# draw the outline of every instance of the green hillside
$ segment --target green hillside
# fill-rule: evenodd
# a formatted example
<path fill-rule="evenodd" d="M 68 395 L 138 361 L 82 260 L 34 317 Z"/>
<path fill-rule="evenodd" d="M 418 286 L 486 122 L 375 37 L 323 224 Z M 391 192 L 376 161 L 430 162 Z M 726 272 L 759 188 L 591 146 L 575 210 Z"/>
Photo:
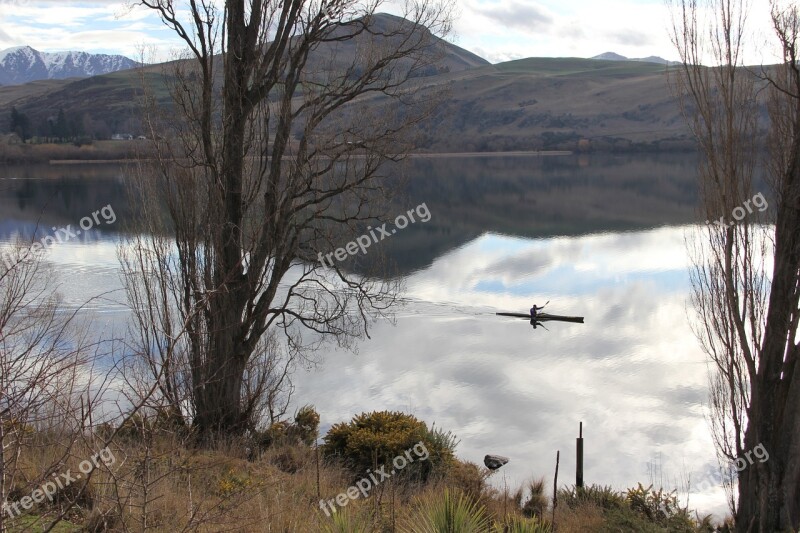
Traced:
<path fill-rule="evenodd" d="M 496 69 L 504 73 L 532 74 L 566 76 L 580 74 L 590 74 L 594 76 L 639 76 L 656 73 L 665 72 L 665 66 L 654 63 L 631 61 L 607 61 L 594 59 L 574 58 L 559 58 L 541 57 L 539 58 L 528 58 L 505 62 L 495 65 Z"/>
<path fill-rule="evenodd" d="M 420 126 L 419 151 L 439 152 L 535 150 L 559 149 L 609 151 L 653 150 L 684 150 L 692 147 L 687 129 L 669 87 L 667 67 L 655 63 L 574 58 L 528 58 L 492 65 L 468 51 L 440 39 L 436 44 L 440 55 L 436 64 L 420 70 L 413 82 L 419 92 L 449 86 L 449 97 L 437 109 L 436 115 Z M 11 87 L 0 87 L 0 131 L 8 131 L 12 105 L 28 116 L 34 129 L 44 130 L 62 108 L 74 128 L 96 138 L 108 138 L 113 133 L 143 134 L 141 102 L 146 87 L 162 104 L 170 105 L 167 87 L 171 63 L 78 80 L 54 80 Z M 323 64 L 344 65 L 376 44 L 372 35 L 343 43 L 327 43 L 319 48 L 309 62 L 311 66 Z M 397 17 L 379 15 L 373 23 L 383 26 L 402 23 Z"/>

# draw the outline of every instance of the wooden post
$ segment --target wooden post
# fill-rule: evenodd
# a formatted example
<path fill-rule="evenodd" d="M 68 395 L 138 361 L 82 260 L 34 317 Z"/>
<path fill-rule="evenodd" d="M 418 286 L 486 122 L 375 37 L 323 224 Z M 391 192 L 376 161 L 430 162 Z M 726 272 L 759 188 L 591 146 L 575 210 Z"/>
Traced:
<path fill-rule="evenodd" d="M 320 467 L 319 454 L 318 443 L 315 439 L 315 452 L 316 474 L 316 480 L 317 498 L 321 499 L 320 475 Z"/>
<path fill-rule="evenodd" d="M 553 498 L 553 502 L 552 517 L 551 522 L 553 527 L 553 531 L 557 530 L 556 529 L 555 518 L 556 508 L 558 503 L 557 496 L 557 487 L 558 471 L 559 465 L 560 451 L 557 451 L 556 463 L 554 481 Z"/>
<path fill-rule="evenodd" d="M 579 436 L 576 440 L 576 486 L 583 489 L 584 483 L 583 460 L 583 449 L 582 422 L 580 422 L 579 431 Z"/>

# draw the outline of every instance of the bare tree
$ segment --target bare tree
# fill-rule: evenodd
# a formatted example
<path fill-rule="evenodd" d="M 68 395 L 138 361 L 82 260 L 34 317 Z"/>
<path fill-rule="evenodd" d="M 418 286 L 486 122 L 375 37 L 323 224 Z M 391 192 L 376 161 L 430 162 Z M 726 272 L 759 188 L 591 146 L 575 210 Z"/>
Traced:
<path fill-rule="evenodd" d="M 180 415 L 190 420 L 202 439 L 218 433 L 239 434 L 255 426 L 272 370 L 310 354 L 329 338 L 345 346 L 367 333 L 370 321 L 387 314 L 396 296 L 396 283 L 320 265 L 319 259 L 379 218 L 387 191 L 382 168 L 386 162 L 400 160 L 413 146 L 412 127 L 430 114 L 437 101 L 432 94 L 419 95 L 412 83 L 436 62 L 442 49 L 437 36 L 449 31 L 449 1 L 411 0 L 405 4 L 404 18 L 376 14 L 383 1 L 327 0 L 230 0 L 218 9 L 213 1 L 140 0 L 134 4 L 154 10 L 188 47 L 187 57 L 172 64 L 169 80 L 172 107 L 147 115 L 152 138 L 159 139 L 157 163 L 137 178 L 143 235 L 123 255 L 143 350 L 163 379 L 160 392 Z M 263 337 L 273 331 L 281 335 L 280 345 Z M 181 363 L 162 372 L 164 364 Z"/>
<path fill-rule="evenodd" d="M 20 500 L 63 469 L 70 460 L 88 458 L 91 450 L 91 431 L 94 416 L 101 416 L 98 408 L 107 384 L 94 381 L 93 364 L 97 360 L 99 344 L 88 335 L 86 326 L 78 317 L 80 309 L 65 309 L 60 304 L 53 273 L 41 259 L 29 251 L 30 243 L 19 242 L 10 249 L 3 250 L 4 257 L 14 259 L 0 262 L 0 503 L 0 531 L 6 531 L 11 523 L 30 506 Z M 81 498 L 85 484 L 67 492 L 59 489 L 59 499 L 68 504 L 59 511 L 44 510 L 34 522 L 13 524 L 15 532 L 33 529 L 48 531 L 62 521 L 69 507 Z M 35 473 L 25 466 L 36 464 Z"/>
<path fill-rule="evenodd" d="M 700 168 L 701 197 L 706 221 L 705 236 L 694 249 L 693 302 L 698 315 L 697 334 L 710 359 L 711 423 L 718 454 L 727 466 L 738 459 L 749 465 L 738 473 L 738 503 L 731 492 L 730 502 L 739 531 L 783 531 L 800 526 L 800 371 L 796 365 L 799 350 L 797 336 L 800 270 L 800 76 L 797 66 L 798 17 L 796 5 L 783 10 L 772 4 L 772 19 L 784 63 L 755 72 L 745 67 L 743 60 L 748 4 L 737 0 L 676 0 L 673 4 L 673 39 L 681 56 L 676 85 L 685 113 L 704 155 Z M 754 173 L 766 140 L 770 143 L 765 169 L 775 199 L 768 218 L 760 218 L 757 211 L 737 224 L 735 211 L 751 204 L 755 196 Z M 759 444 L 770 454 L 766 462 L 746 459 Z M 767 100 L 769 117 L 761 113 Z"/>

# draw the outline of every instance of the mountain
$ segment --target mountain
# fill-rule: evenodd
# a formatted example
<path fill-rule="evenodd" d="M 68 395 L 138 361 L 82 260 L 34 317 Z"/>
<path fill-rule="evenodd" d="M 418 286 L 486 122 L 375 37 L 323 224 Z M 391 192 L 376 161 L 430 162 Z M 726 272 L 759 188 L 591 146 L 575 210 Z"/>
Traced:
<path fill-rule="evenodd" d="M 643 58 L 629 58 L 613 52 L 606 52 L 592 57 L 591 59 L 614 61 L 630 61 L 654 63 L 666 65 L 676 64 L 676 62 L 667 60 L 658 56 L 650 56 Z"/>
<path fill-rule="evenodd" d="M 471 52 L 440 38 L 431 35 L 427 28 L 413 25 L 410 21 L 398 16 L 382 13 L 369 16 L 370 32 L 363 32 L 351 38 L 320 43 L 309 56 L 307 67 L 309 72 L 334 68 L 346 69 L 351 66 L 354 58 L 368 56 L 371 50 L 379 49 L 383 45 L 382 40 L 397 39 L 391 36 L 415 32 L 413 40 L 423 42 L 429 39 L 433 46 L 429 49 L 436 57 L 435 65 L 421 65 L 414 68 L 413 77 L 426 77 L 447 72 L 456 72 L 489 65 L 488 61 Z M 343 37 L 353 32 L 353 27 L 341 26 L 331 37 Z M 399 62 L 401 69 L 408 68 L 416 61 L 410 58 L 403 58 Z"/>
<path fill-rule="evenodd" d="M 0 85 L 17 85 L 39 80 L 95 76 L 137 67 L 138 63 L 126 57 L 118 55 L 93 54 L 77 51 L 69 51 L 52 53 L 40 52 L 29 46 L 21 46 L 0 51 Z"/>
<path fill-rule="evenodd" d="M 434 43 L 441 54 L 437 62 L 419 71 L 408 88 L 423 98 L 446 87 L 449 95 L 437 107 L 434 116 L 419 126 L 419 151 L 442 152 L 480 152 L 553 149 L 611 151 L 652 150 L 683 150 L 693 146 L 688 128 L 667 82 L 668 65 L 653 62 L 575 58 L 530 58 L 491 65 L 477 55 L 440 39 Z M 0 132 L 9 130 L 11 107 L 25 114 L 33 126 L 44 124 L 63 107 L 68 122 L 83 124 L 86 135 L 107 138 L 114 132 L 140 133 L 142 80 L 150 87 L 152 95 L 165 105 L 171 104 L 167 86 L 171 65 L 149 65 L 135 71 L 123 71 L 77 80 L 42 80 L 20 86 L 0 87 Z M 346 65 L 374 44 L 375 36 L 362 35 L 356 42 L 322 43 L 308 63 L 311 73 L 320 65 Z M 373 24 L 403 24 L 403 19 L 386 15 L 374 16 Z M 378 94 L 362 96 L 368 100 L 373 97 L 376 106 L 382 105 Z"/>
<path fill-rule="evenodd" d="M 60 108 L 80 122 L 101 122 L 108 126 L 101 131 L 126 132 L 137 130 L 135 122 L 141 117 L 140 105 L 143 81 L 155 90 L 156 96 L 166 105 L 170 99 L 165 83 L 170 77 L 171 64 L 155 64 L 145 66 L 135 71 L 122 71 L 76 80 L 41 79 L 22 85 L 0 87 L 0 132 L 7 131 L 11 107 L 16 107 L 27 115 L 33 125 L 40 124 L 58 113 Z M 385 35 L 395 32 L 399 25 L 411 25 L 409 21 L 397 16 L 379 13 L 370 17 L 372 32 L 364 32 L 352 39 L 320 43 L 311 53 L 306 64 L 307 72 L 324 72 L 332 68 L 346 68 L 359 56 L 368 55 Z M 435 64 L 415 66 L 412 76 L 417 79 L 432 79 L 442 74 L 460 72 L 491 65 L 488 61 L 465 49 L 430 34 L 427 28 L 416 26 L 413 31 L 427 33 L 423 38 L 432 37 L 432 51 L 436 58 Z M 216 76 L 221 76 L 223 68 L 215 68 Z M 130 118 L 134 124 L 125 124 Z M 415 61 L 407 58 L 402 61 Z"/>
<path fill-rule="evenodd" d="M 593 57 L 590 59 L 595 59 L 615 61 L 623 61 L 628 60 L 628 58 L 619 54 L 612 52 L 606 52 Z"/>

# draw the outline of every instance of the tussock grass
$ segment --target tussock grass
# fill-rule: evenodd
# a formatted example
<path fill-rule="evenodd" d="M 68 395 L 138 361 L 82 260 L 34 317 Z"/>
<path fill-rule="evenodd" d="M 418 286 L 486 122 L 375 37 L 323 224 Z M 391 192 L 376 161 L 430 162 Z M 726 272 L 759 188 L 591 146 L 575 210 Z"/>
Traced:
<path fill-rule="evenodd" d="M 543 480 L 535 479 L 514 490 L 498 490 L 488 483 L 488 472 L 475 464 L 455 459 L 450 470 L 423 483 L 388 480 L 372 489 L 367 498 L 357 497 L 328 515 L 320 508 L 320 499 L 329 500 L 348 490 L 354 474 L 339 462 L 326 460 L 312 447 L 302 443 L 280 443 L 253 455 L 246 445 L 229 440 L 212 449 L 197 449 L 178 434 L 156 432 L 139 440 L 132 434 L 111 445 L 116 461 L 113 465 L 96 469 L 85 489 L 71 492 L 62 502 L 43 502 L 29 513 L 12 520 L 9 531 L 35 531 L 69 506 L 66 518 L 54 531 L 165 531 L 340 532 L 356 533 L 468 531 L 551 533 L 551 497 Z M 696 524 L 684 510 L 676 509 L 670 516 L 650 516 L 640 508 L 642 501 L 657 504 L 658 492 L 639 486 L 629 494 L 598 486 L 584 489 L 561 489 L 555 517 L 558 532 L 680 532 L 713 531 L 708 523 Z M 41 437 L 39 445 L 20 455 L 21 470 L 32 479 L 42 465 L 51 464 L 62 447 Z M 72 450 L 62 468 L 76 470 L 80 461 L 95 452 L 90 438 Z M 14 496 L 30 493 L 31 488 L 20 481 Z"/>

